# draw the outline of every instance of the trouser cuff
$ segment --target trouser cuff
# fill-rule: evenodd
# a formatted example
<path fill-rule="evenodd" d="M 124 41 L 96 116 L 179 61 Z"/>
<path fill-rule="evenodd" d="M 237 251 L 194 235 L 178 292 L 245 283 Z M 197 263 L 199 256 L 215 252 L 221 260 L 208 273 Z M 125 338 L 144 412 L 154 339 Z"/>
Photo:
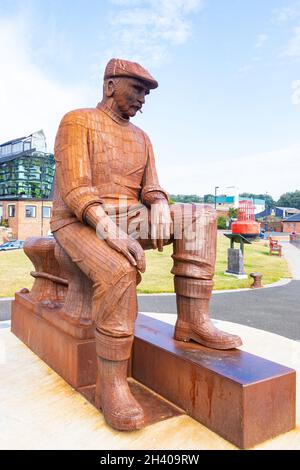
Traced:
<path fill-rule="evenodd" d="M 97 330 L 95 331 L 96 347 L 96 351 L 97 355 L 104 359 L 112 361 L 122 361 L 127 360 L 130 358 L 134 335 L 129 336 L 125 337 L 114 337 L 105 335 Z"/>
<path fill-rule="evenodd" d="M 174 281 L 175 290 L 176 294 L 187 297 L 192 298 L 210 299 L 212 290 L 214 283 L 212 280 L 206 280 L 190 278 L 175 276 Z"/>

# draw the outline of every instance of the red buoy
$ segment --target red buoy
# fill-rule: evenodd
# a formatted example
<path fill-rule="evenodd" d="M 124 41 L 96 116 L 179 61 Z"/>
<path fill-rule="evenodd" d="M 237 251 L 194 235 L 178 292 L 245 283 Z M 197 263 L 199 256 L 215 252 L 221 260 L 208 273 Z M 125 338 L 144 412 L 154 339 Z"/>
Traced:
<path fill-rule="evenodd" d="M 258 236 L 260 232 L 260 224 L 255 221 L 254 208 L 252 201 L 244 200 L 240 202 L 238 213 L 238 220 L 232 223 L 231 228 L 233 234 L 240 234 L 246 237 L 250 238 L 254 238 Z"/>

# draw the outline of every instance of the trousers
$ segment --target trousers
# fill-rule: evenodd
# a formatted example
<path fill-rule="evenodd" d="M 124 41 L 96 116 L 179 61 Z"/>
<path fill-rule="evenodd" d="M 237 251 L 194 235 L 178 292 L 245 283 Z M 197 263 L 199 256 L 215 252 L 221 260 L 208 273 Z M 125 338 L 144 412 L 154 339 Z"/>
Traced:
<path fill-rule="evenodd" d="M 134 325 L 137 314 L 137 301 L 136 286 L 142 279 L 136 267 L 132 266 L 125 256 L 113 249 L 102 239 L 97 234 L 95 229 L 78 221 L 60 228 L 54 232 L 54 237 L 76 264 L 93 283 L 93 295 L 91 300 L 92 310 L 92 317 L 98 330 L 107 340 L 109 349 L 110 338 L 129 338 L 134 334 Z M 203 280 L 212 280 L 214 274 L 216 251 L 216 238 L 217 232 L 215 211 L 209 205 L 183 204 L 169 205 L 173 224 L 173 232 L 169 239 L 164 241 L 164 245 L 173 244 L 173 266 L 171 271 L 175 276 Z M 139 203 L 131 208 L 115 212 L 111 211 L 107 212 L 117 226 L 137 240 L 145 250 L 152 248 L 151 239 L 151 209 Z"/>

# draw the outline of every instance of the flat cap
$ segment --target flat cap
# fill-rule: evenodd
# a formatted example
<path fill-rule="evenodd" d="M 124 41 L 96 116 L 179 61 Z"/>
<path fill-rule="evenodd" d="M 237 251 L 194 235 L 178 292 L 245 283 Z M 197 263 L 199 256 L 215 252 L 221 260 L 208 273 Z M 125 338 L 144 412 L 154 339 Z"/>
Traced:
<path fill-rule="evenodd" d="M 147 70 L 137 63 L 125 60 L 113 58 L 107 64 L 104 75 L 104 79 L 116 77 L 131 77 L 139 79 L 147 83 L 149 89 L 154 89 L 158 87 L 158 83 L 151 75 Z"/>

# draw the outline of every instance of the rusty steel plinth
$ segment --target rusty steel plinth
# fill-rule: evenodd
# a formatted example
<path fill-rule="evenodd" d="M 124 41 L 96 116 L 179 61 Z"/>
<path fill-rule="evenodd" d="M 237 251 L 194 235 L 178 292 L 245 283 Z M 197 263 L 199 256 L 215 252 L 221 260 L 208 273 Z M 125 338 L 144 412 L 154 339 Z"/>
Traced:
<path fill-rule="evenodd" d="M 173 326 L 143 315 L 139 315 L 137 320 L 132 365 L 132 374 L 134 378 L 184 410 L 189 415 L 229 441 L 241 448 L 248 448 L 280 434 L 292 430 L 295 426 L 295 405 L 296 389 L 295 385 L 296 373 L 292 369 L 237 349 L 221 351 L 209 349 L 198 344 L 178 342 L 172 339 Z"/>

